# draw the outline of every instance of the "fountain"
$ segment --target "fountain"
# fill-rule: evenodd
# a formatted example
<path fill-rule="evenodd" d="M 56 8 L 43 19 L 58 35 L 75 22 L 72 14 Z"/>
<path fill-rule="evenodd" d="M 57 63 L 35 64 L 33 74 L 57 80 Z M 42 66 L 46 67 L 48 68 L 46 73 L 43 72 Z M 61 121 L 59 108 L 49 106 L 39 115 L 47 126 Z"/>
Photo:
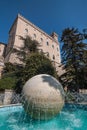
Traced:
<path fill-rule="evenodd" d="M 0 130 L 43 130 L 47 129 L 52 130 L 87 130 L 87 104 L 75 104 L 75 101 L 72 105 L 71 103 L 67 104 L 67 102 L 64 106 L 64 93 L 63 89 L 61 85 L 56 79 L 49 75 L 44 74 L 40 75 L 35 76 L 25 83 L 23 90 L 22 101 L 23 105 L 21 104 L 17 104 L 11 105 L 11 104 L 7 106 L 2 106 L 0 109 L 0 121 L 1 119 L 0 126 Z M 15 100 L 12 101 L 15 102 Z M 63 110 L 62 108 L 63 106 Z"/>
<path fill-rule="evenodd" d="M 27 81 L 23 88 L 23 97 L 24 103 L 23 101 L 23 106 L 25 110 L 32 118 L 41 120 L 45 120 L 50 119 L 59 113 L 63 107 L 64 103 L 64 92 L 62 86 L 56 79 L 49 75 L 45 74 L 39 74 L 41 75 L 37 75 Z"/>
<path fill-rule="evenodd" d="M 26 114 L 22 106 L 20 105 L 8 106 L 0 108 L 0 130 L 46 130 L 44 129 L 49 130 L 87 130 L 87 105 L 82 105 L 70 104 L 66 104 L 63 108 L 61 112 L 56 116 L 50 120 L 43 120 L 45 121 L 39 120 L 33 120 L 30 116 Z"/>

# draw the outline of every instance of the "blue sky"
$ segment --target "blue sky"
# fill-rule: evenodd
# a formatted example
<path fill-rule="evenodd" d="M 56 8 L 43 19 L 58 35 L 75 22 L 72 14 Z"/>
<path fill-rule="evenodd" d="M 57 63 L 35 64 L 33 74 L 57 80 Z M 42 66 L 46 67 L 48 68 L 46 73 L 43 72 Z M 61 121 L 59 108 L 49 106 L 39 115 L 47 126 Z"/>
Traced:
<path fill-rule="evenodd" d="M 1 0 L 0 3 L 0 41 L 3 42 L 7 43 L 8 41 L 8 33 L 11 26 L 18 13 L 19 13 L 36 25 L 40 27 L 43 30 L 49 34 L 54 31 L 57 33 L 58 33 L 59 37 L 61 37 L 62 31 L 64 29 L 68 27 L 75 27 L 81 30 L 85 28 L 87 28 L 87 0 Z"/>

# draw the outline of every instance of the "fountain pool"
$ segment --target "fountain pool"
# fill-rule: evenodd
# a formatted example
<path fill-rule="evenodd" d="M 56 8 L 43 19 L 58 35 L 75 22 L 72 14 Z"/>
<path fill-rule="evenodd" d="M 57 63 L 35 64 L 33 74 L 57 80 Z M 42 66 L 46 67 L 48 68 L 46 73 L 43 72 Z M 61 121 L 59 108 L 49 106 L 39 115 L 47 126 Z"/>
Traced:
<path fill-rule="evenodd" d="M 15 106 L 11 106 L 1 107 L 0 110 L 0 130 L 87 130 L 87 105 L 76 105 L 66 104 L 61 112 L 55 117 L 50 120 L 46 121 L 34 120 L 27 115 L 26 114 L 24 111 L 23 107 L 21 105 Z"/>

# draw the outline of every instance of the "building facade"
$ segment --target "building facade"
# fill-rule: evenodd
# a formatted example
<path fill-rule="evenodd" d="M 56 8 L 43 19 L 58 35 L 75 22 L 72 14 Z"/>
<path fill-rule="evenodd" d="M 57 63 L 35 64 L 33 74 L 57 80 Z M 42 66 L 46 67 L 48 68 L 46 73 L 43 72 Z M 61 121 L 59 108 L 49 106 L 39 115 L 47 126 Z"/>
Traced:
<path fill-rule="evenodd" d="M 13 24 L 11 28 L 10 27 L 9 35 L 8 44 L 6 49 L 6 53 L 5 62 L 17 63 L 21 64 L 20 60 L 16 57 L 18 56 L 13 53 L 12 52 L 13 48 L 19 49 L 20 50 L 22 46 L 23 48 L 24 42 L 24 41 L 20 39 L 20 36 L 24 38 L 27 36 L 31 37 L 32 40 L 35 40 L 41 45 L 37 48 L 40 50 L 44 52 L 44 54 L 48 56 L 51 61 L 52 61 L 56 68 L 56 69 L 60 69 L 58 67 L 61 62 L 60 51 L 60 49 L 58 39 L 58 35 L 54 32 L 50 35 L 49 35 L 29 21 L 22 16 L 18 14 L 18 15 Z"/>
<path fill-rule="evenodd" d="M 6 46 L 7 45 L 1 42 L 0 43 L 0 77 L 1 79 L 2 70 L 3 72 L 4 62 L 4 58 Z"/>

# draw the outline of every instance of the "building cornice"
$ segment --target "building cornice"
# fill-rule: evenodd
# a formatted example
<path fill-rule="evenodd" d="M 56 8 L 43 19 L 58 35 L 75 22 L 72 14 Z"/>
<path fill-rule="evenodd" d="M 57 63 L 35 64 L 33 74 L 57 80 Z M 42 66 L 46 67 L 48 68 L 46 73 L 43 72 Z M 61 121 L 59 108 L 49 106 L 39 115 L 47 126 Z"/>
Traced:
<path fill-rule="evenodd" d="M 58 44 L 58 41 L 53 38 L 51 38 L 53 37 L 49 35 L 38 27 L 25 18 L 21 15 L 19 14 L 18 14 L 14 22 L 9 31 L 9 34 L 11 30 L 18 18 L 22 20 L 34 28 L 34 29 L 39 31 L 39 32 L 47 37 Z"/>
<path fill-rule="evenodd" d="M 0 44 L 5 45 L 3 46 L 7 46 L 8 45 L 2 42 L 0 42 Z"/>

